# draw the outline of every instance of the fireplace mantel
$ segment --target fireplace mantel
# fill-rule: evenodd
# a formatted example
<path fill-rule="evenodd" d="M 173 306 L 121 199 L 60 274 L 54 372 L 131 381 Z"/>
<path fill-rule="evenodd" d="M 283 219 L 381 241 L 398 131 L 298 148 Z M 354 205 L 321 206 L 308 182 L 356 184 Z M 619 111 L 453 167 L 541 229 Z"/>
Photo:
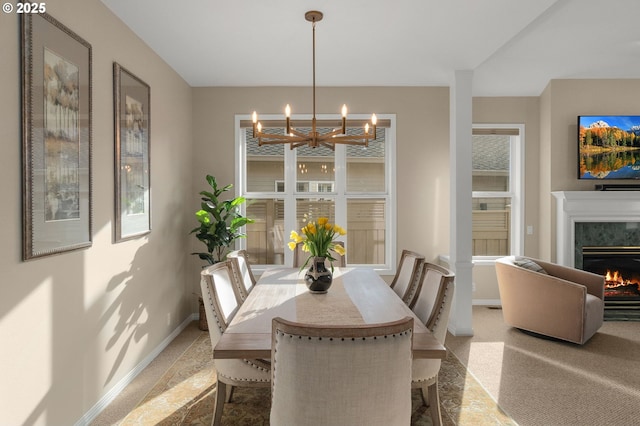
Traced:
<path fill-rule="evenodd" d="M 640 222 L 640 191 L 557 191 L 551 193 L 556 199 L 556 210 L 557 214 L 556 227 L 557 249 L 557 263 L 571 267 L 575 267 L 575 224 L 579 222 Z"/>

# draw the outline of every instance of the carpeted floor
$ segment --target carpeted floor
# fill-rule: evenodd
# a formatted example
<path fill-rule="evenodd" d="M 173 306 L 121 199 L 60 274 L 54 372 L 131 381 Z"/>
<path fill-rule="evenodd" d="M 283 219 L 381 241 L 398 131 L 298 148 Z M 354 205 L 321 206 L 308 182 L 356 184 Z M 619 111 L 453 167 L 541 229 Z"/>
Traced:
<path fill-rule="evenodd" d="M 211 421 L 215 396 L 215 371 L 211 357 L 211 347 L 208 333 L 203 332 L 194 342 L 167 371 L 146 396 L 120 423 L 121 426 L 140 425 L 210 425 Z M 444 425 L 516 425 L 513 421 L 499 409 L 496 403 L 455 357 L 450 354 L 441 366 L 439 391 L 441 402 L 441 409 Z M 270 392 L 269 388 L 237 388 L 232 402 L 224 405 L 223 425 L 269 425 Z M 426 407 L 422 405 L 419 391 L 414 390 L 412 394 L 413 402 L 412 425 L 431 425 L 429 413 Z"/>
<path fill-rule="evenodd" d="M 606 321 L 596 334 L 584 345 L 580 345 L 536 337 L 505 325 L 501 310 L 475 306 L 473 310 L 474 337 L 447 336 L 446 346 L 453 352 L 506 412 L 521 426 L 626 426 L 640 424 L 640 323 L 632 321 Z"/>

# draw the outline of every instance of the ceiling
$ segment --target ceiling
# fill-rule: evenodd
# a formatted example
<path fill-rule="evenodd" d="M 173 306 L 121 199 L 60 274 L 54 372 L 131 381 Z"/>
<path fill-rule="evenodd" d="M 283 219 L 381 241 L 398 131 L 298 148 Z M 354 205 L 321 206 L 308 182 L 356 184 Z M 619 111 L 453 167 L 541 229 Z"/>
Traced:
<path fill-rule="evenodd" d="M 316 25 L 316 82 L 318 86 L 450 86 L 454 70 L 473 70 L 473 96 L 539 96 L 551 79 L 602 78 L 640 78 L 640 0 L 344 0 L 340 1 L 300 0 L 190 0 L 185 2 L 162 0 L 100 0 L 192 86 L 312 86 L 312 25 L 303 17 L 307 10 L 320 10 L 325 18 Z"/>

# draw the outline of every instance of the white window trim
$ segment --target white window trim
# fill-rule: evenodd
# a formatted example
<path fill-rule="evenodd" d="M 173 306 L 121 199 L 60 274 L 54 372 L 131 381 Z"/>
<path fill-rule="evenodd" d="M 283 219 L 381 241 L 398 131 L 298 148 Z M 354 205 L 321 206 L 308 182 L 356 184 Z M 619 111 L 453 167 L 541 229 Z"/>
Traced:
<path fill-rule="evenodd" d="M 510 254 L 516 256 L 524 254 L 524 187 L 525 165 L 524 159 L 525 135 L 525 128 L 524 124 L 477 124 L 473 123 L 472 128 L 483 129 L 518 129 L 519 133 L 518 138 L 519 142 L 512 136 L 510 150 L 510 168 L 509 172 L 510 180 L 510 192 L 490 192 L 472 191 L 472 198 L 503 198 L 507 194 L 511 197 L 512 201 L 511 212 L 511 233 Z M 504 256 L 472 256 L 473 263 L 477 265 L 493 265 L 496 259 Z"/>
<path fill-rule="evenodd" d="M 372 267 L 379 275 L 395 275 L 397 262 L 397 241 L 396 170 L 396 114 L 377 114 L 379 120 L 390 120 L 390 126 L 386 128 L 385 167 L 386 191 L 377 193 L 353 194 L 346 191 L 346 146 L 337 144 L 336 148 L 334 192 L 328 193 L 309 193 L 308 196 L 322 196 L 328 198 L 344 197 L 345 202 L 343 207 L 336 203 L 335 209 L 336 223 L 347 225 L 346 198 L 385 198 L 386 218 L 385 243 L 385 264 L 373 265 L 365 265 L 349 264 L 356 267 Z M 264 193 L 247 193 L 243 166 L 246 162 L 246 150 L 243 133 L 239 122 L 252 119 L 249 114 L 236 114 L 234 122 L 235 142 L 235 182 L 236 196 L 245 196 L 249 198 L 262 198 L 255 195 Z M 300 194 L 294 194 L 294 191 L 276 192 L 274 187 L 273 197 L 284 199 L 286 204 L 293 203 Z M 285 212 L 284 228 L 288 239 L 288 230 L 295 229 L 296 225 L 295 215 Z M 286 164 L 296 164 L 295 158 L 296 150 L 292 150 L 285 146 L 284 155 Z M 285 182 L 296 182 L 296 172 L 295 167 L 285 167 Z M 261 119 L 265 121 L 274 120 L 284 120 L 284 114 L 261 114 Z M 336 120 L 342 117 L 338 114 L 316 114 L 317 120 Z M 293 265 L 293 253 L 285 247 L 285 253 L 284 265 Z M 312 120 L 312 114 L 299 114 L 291 116 L 291 120 Z M 275 265 L 252 265 L 252 269 L 258 274 Z M 355 119 L 368 120 L 371 115 L 363 114 L 349 114 L 350 118 Z M 240 239 L 236 241 L 236 249 L 246 248 L 246 239 Z M 241 209 L 244 215 L 246 206 L 242 204 Z M 286 189 L 294 186 L 285 184 Z"/>

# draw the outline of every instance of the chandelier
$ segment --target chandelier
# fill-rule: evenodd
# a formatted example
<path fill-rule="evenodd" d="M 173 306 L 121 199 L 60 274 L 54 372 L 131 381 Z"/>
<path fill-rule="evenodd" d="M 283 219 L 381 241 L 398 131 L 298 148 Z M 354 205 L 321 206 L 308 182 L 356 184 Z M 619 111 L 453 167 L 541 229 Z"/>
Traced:
<path fill-rule="evenodd" d="M 285 108 L 285 114 L 286 122 L 284 135 L 264 133 L 261 124 L 258 120 L 257 112 L 253 112 L 252 121 L 253 138 L 258 138 L 258 145 L 271 144 L 290 144 L 290 149 L 292 149 L 306 145 L 312 148 L 324 146 L 334 150 L 336 144 L 343 144 L 367 146 L 370 140 L 376 139 L 376 131 L 377 117 L 373 113 L 371 117 L 371 127 L 368 122 L 364 126 L 364 133 L 360 135 L 346 135 L 346 129 L 347 105 L 342 106 L 342 114 L 341 127 L 322 134 L 318 132 L 316 117 L 316 84 L 315 61 L 315 23 L 323 19 L 322 11 L 307 11 L 304 18 L 312 24 L 313 60 L 313 112 L 310 132 L 304 132 L 292 127 L 290 118 L 291 114 L 291 109 L 288 103 Z"/>

